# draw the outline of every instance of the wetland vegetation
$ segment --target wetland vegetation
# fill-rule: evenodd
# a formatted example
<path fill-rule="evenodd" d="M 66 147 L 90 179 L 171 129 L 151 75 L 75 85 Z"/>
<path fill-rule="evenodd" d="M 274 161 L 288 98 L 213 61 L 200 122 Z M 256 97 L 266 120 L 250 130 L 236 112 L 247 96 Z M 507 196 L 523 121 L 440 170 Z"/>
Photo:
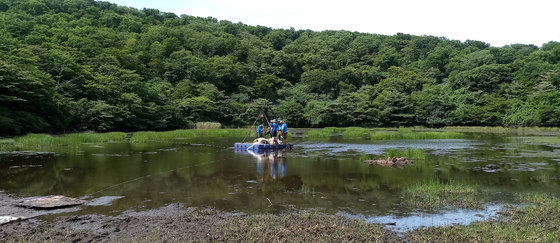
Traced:
<path fill-rule="evenodd" d="M 312 129 L 305 132 L 303 137 L 312 139 L 319 138 L 327 138 L 334 136 L 340 135 L 345 138 L 365 138 L 373 140 L 388 140 L 411 139 L 453 139 L 464 138 L 464 134 L 459 132 L 447 131 L 413 131 L 408 128 L 400 128 L 395 131 L 388 129 L 369 129 L 358 127 L 338 128 L 340 127 L 329 127 L 321 129 Z"/>
<path fill-rule="evenodd" d="M 436 210 L 447 207 L 456 208 L 481 208 L 484 203 L 483 199 L 480 197 L 482 193 L 475 187 L 471 185 L 468 185 L 452 181 L 444 183 L 434 180 L 428 180 L 428 181 L 416 183 L 405 188 L 404 192 L 406 200 L 404 204 L 417 208 L 427 210 Z"/>
<path fill-rule="evenodd" d="M 0 154 L 0 176 L 8 179 L 0 181 L 0 190 L 20 196 L 29 196 L 55 194 L 91 198 L 115 197 L 116 201 L 108 206 L 83 206 L 82 210 L 67 216 L 60 216 L 49 222 L 34 221 L 0 230 L 0 234 L 31 240 L 54 234 L 63 239 L 105 237 L 102 229 L 86 230 L 72 226 L 76 221 L 88 224 L 103 222 L 116 229 L 127 223 L 131 232 L 145 232 L 144 220 L 184 229 L 180 231 L 151 231 L 147 234 L 121 235 L 128 239 L 183 238 L 185 232 L 212 234 L 213 239 L 236 239 L 243 237 L 262 239 L 254 230 L 267 233 L 261 237 L 319 240 L 328 233 L 360 239 L 406 240 L 441 240 L 448 236 L 458 240 L 508 240 L 506 233 L 547 214 L 555 215 L 558 185 L 558 143 L 554 143 L 556 136 L 521 136 L 515 133 L 486 136 L 467 132 L 459 138 L 371 140 L 367 134 L 401 134 L 399 138 L 410 138 L 413 133 L 443 133 L 422 128 L 380 129 L 330 127 L 323 129 L 295 130 L 299 135 L 291 139 L 297 146 L 293 151 L 275 151 L 252 154 L 246 151 L 235 151 L 230 147 L 248 134 L 249 129 L 195 129 L 160 132 L 139 132 L 132 134 L 128 141 L 125 133 L 49 135 L 35 134 L 0 140 L 6 150 L 28 148 L 56 152 L 57 156 L 37 154 Z M 501 214 L 489 214 L 484 220 L 467 225 L 430 227 L 432 221 L 437 221 L 441 211 L 462 209 L 476 219 L 479 212 L 486 215 L 487 205 L 500 205 Z M 429 215 L 420 228 L 414 227 L 398 236 L 383 224 L 393 225 L 392 219 L 370 223 L 370 218 L 380 216 L 403 217 L 420 213 Z M 182 220 L 174 223 L 164 216 L 139 217 L 126 214 L 126 210 L 156 210 L 178 204 L 199 208 L 197 213 L 178 211 L 176 216 Z M 360 160 L 387 156 L 413 158 L 417 163 L 403 168 L 364 165 Z M 556 236 L 554 227 L 527 227 L 517 235 L 521 239 L 546 240 Z M 294 227 L 306 228 L 310 224 L 319 225 L 321 230 L 283 232 Z M 538 196 L 519 199 L 518 195 L 538 191 Z M 311 131 L 326 135 L 322 137 L 305 136 Z M 409 227 L 406 222 L 399 221 L 395 227 Z M 487 237 L 476 233 L 496 230 Z M 540 218 L 545 222 L 557 223 L 551 218 Z M 36 227 L 35 231 L 29 232 L 27 226 Z M 278 232 L 265 225 L 274 225 Z M 332 215 L 343 212 L 344 217 Z M 333 223 L 324 226 L 320 221 Z M 550 212 L 541 207 L 552 207 Z M 57 149 L 71 147 L 70 151 Z M 462 223 L 451 219 L 449 223 Z M 110 233 L 111 238 L 120 234 Z M 207 231 L 203 227 L 215 227 Z"/>
<path fill-rule="evenodd" d="M 560 237 L 560 201 L 558 197 L 540 194 L 536 194 L 531 196 L 526 196 L 525 198 L 529 205 L 524 207 L 518 206 L 512 206 L 504 209 L 498 218 L 493 220 L 476 222 L 468 225 L 455 225 L 440 227 L 427 227 L 418 229 L 409 233 L 409 240 L 413 242 L 556 242 Z"/>
<path fill-rule="evenodd" d="M 62 1 L 58 0 L 0 1 L 0 137 L 0 179 L 0 191 L 20 197 L 59 194 L 95 200 L 110 197 L 118 199 L 108 205 L 84 205 L 80 210 L 50 221 L 35 220 L 0 229 L 0 238 L 27 241 L 111 240 L 121 236 L 130 241 L 137 240 L 128 231 L 138 234 L 143 241 L 185 239 L 193 235 L 203 240 L 375 241 L 409 240 L 414 241 L 557 241 L 559 237 L 560 139 L 560 42 L 550 42 L 540 46 L 519 44 L 495 47 L 480 41 L 459 41 L 433 36 L 417 36 L 401 33 L 391 36 L 343 31 L 322 31 L 279 29 L 187 15 L 178 16 L 153 9 L 141 10 L 93 0 Z M 446 209 L 479 209 L 486 212 L 489 204 L 501 206 L 501 215 L 468 225 L 431 226 L 428 219 L 401 239 L 383 227 L 361 219 L 378 216 L 404 217 L 427 212 L 435 222 Z M 230 149 L 244 137 L 253 139 L 255 131 L 246 129 L 260 112 L 286 121 L 290 127 L 312 127 L 289 141 L 297 144 L 295 150 L 255 153 Z M 360 158 L 383 156 L 406 157 L 422 161 L 403 168 L 363 165 Z M 185 206 L 170 217 L 159 209 L 179 204 Z M 538 193 L 520 200 L 516 195 Z M 81 133 L 60 134 L 64 131 L 93 131 Z M 156 216 L 137 215 L 155 210 Z M 161 228 L 146 226 L 145 220 Z M 94 228 L 103 222 L 108 228 Z M 80 228 L 81 222 L 93 228 Z"/>

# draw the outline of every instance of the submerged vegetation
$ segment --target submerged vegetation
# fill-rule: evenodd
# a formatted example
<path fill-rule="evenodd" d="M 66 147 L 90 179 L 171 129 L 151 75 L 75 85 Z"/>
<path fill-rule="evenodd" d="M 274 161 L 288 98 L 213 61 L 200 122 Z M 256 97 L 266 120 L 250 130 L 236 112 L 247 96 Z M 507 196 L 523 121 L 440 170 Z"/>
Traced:
<path fill-rule="evenodd" d="M 436 210 L 445 207 L 472 208 L 481 208 L 483 203 L 478 196 L 480 194 L 474 186 L 462 184 L 454 182 L 443 183 L 436 180 L 430 180 L 428 181 L 412 185 L 406 188 L 404 192 L 405 196 L 405 203 L 406 205 L 425 210 Z"/>
<path fill-rule="evenodd" d="M 412 242 L 424 242 L 428 241 L 433 242 L 557 242 L 560 237 L 560 200 L 556 197 L 545 195 L 535 195 L 524 198 L 531 205 L 523 207 L 512 207 L 505 209 L 497 220 L 493 220 L 476 222 L 466 226 L 458 225 L 422 228 L 409 233 L 409 240 Z"/>

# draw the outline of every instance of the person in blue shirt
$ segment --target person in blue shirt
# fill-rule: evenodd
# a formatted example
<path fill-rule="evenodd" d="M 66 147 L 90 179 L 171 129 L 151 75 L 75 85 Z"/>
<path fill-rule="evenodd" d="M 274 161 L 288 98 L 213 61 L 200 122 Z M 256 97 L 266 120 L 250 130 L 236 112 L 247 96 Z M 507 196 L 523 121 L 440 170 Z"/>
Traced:
<path fill-rule="evenodd" d="M 271 119 L 271 136 L 272 138 L 276 138 L 278 133 L 278 126 L 277 121 L 273 119 L 272 121 Z"/>
<path fill-rule="evenodd" d="M 288 143 L 287 139 L 288 135 L 288 129 L 287 124 L 283 121 L 282 120 L 278 123 L 280 123 L 279 132 L 280 130 L 281 135 L 283 138 L 283 143 L 286 144 Z"/>
<path fill-rule="evenodd" d="M 263 128 L 263 124 L 260 124 L 257 128 L 256 133 L 257 131 L 257 137 L 259 138 L 263 137 L 262 134 Z"/>

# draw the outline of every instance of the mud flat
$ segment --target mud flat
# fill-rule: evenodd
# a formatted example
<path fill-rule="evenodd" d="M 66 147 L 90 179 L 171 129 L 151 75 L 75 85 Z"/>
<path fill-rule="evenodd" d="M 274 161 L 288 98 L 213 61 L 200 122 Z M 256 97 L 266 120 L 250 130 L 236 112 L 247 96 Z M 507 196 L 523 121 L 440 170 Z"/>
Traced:
<path fill-rule="evenodd" d="M 82 214 L 66 211 L 39 211 L 44 214 L 58 213 L 54 215 L 44 215 L 11 222 L 0 225 L 0 239 L 7 242 L 183 242 L 233 241 L 310 242 L 436 242 L 507 241 L 530 242 L 557 242 L 560 235 L 559 225 L 560 205 L 558 198 L 547 196 L 534 196 L 525 198 L 526 207 L 505 207 L 499 213 L 499 217 L 476 222 L 466 225 L 453 225 L 433 227 L 421 227 L 398 233 L 389 229 L 393 226 L 403 226 L 403 222 L 385 223 L 368 223 L 362 219 L 351 218 L 340 215 L 328 215 L 317 213 L 301 212 L 281 215 L 263 214 L 251 215 L 244 213 L 234 213 L 205 208 L 184 207 L 180 204 L 171 204 L 157 209 L 137 212 L 127 211 L 115 216 L 92 214 Z M 32 216 L 33 210 L 19 207 L 6 206 L 7 202 L 18 202 L 13 198 L 0 194 L 0 212 Z"/>
<path fill-rule="evenodd" d="M 99 242 L 162 242 L 166 241 L 179 242 L 224 241 L 271 241 L 336 242 L 347 241 L 368 242 L 378 241 L 387 242 L 396 242 L 401 240 L 394 232 L 384 229 L 382 225 L 367 223 L 363 220 L 344 218 L 346 217 L 309 213 L 302 213 L 283 215 L 250 215 L 243 213 L 227 213 L 211 209 L 191 208 L 186 208 L 178 204 L 172 204 L 158 209 L 139 212 L 128 211 L 116 216 L 98 215 L 94 214 L 73 216 L 59 216 L 48 221 L 52 216 L 45 218 L 34 218 L 26 220 L 8 223 L 0 226 L 0 238 L 10 242 Z"/>

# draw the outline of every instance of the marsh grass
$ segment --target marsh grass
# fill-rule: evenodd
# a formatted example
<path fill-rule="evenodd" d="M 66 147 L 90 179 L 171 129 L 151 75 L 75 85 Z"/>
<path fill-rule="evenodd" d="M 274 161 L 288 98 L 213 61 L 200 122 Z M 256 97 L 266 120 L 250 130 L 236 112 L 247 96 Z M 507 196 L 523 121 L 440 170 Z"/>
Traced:
<path fill-rule="evenodd" d="M 441 227 L 437 227 L 421 228 L 414 231 L 410 232 L 408 237 L 410 242 L 423 242 L 427 241 L 434 242 L 557 242 L 560 237 L 560 200 L 556 197 L 544 194 L 535 194 L 521 198 L 530 205 L 522 207 L 507 207 L 502 210 L 501 215 L 497 220 L 482 221 L 473 223 L 469 225 L 456 225 Z"/>
<path fill-rule="evenodd" d="M 375 140 L 387 140 L 410 139 L 458 139 L 466 137 L 463 133 L 446 131 L 448 132 L 413 132 L 409 129 L 399 129 L 399 132 L 370 132 L 370 139 Z"/>
<path fill-rule="evenodd" d="M 445 207 L 470 208 L 474 208 L 478 209 L 482 208 L 482 201 L 477 197 L 479 194 L 476 188 L 472 186 L 458 183 L 455 182 L 443 183 L 436 180 L 431 180 L 429 181 L 415 184 L 406 188 L 404 192 L 405 196 L 405 204 L 417 208 L 427 210 L 436 210 Z"/>
<path fill-rule="evenodd" d="M 13 139 L 0 139 L 0 152 L 8 151 L 12 151 L 15 150 L 15 143 Z"/>
<path fill-rule="evenodd" d="M 197 122 L 195 125 L 195 129 L 220 129 L 222 128 L 222 124 L 217 122 Z"/>
<path fill-rule="evenodd" d="M 443 130 L 451 131 L 466 132 L 481 133 L 504 134 L 532 135 L 560 135 L 560 127 L 511 127 L 476 127 L 450 126 L 448 127 L 444 127 Z"/>
<path fill-rule="evenodd" d="M 328 138 L 337 134 L 342 134 L 342 137 L 347 138 L 368 138 L 372 140 L 387 140 L 410 139 L 456 139 L 465 137 L 464 133 L 447 131 L 445 132 L 414 132 L 408 128 L 401 128 L 396 131 L 389 131 L 385 129 L 369 129 L 358 127 L 339 128 L 333 127 L 328 127 L 321 129 L 312 129 L 305 132 L 303 137 L 312 139 L 323 138 Z"/>
<path fill-rule="evenodd" d="M 327 138 L 337 133 L 345 132 L 346 128 L 326 127 L 327 128 L 319 129 L 312 129 L 305 132 L 303 136 L 307 138 Z"/>
<path fill-rule="evenodd" d="M 126 142 L 127 134 L 120 132 L 111 132 L 107 133 L 78 133 L 70 134 L 59 136 L 53 136 L 46 134 L 28 134 L 24 136 L 14 138 L 15 146 L 61 146 L 78 145 L 84 143 L 93 143 L 116 142 Z"/>
<path fill-rule="evenodd" d="M 160 132 L 147 131 L 145 132 L 138 132 L 134 133 L 131 139 L 131 143 L 141 143 L 153 141 L 158 142 L 171 142 L 178 139 L 183 139 L 201 137 L 216 137 L 220 138 L 227 137 L 244 137 L 247 133 L 247 129 L 187 129 L 183 130 L 179 130 Z"/>
<path fill-rule="evenodd" d="M 369 137 L 369 130 L 364 128 L 358 127 L 348 127 L 342 132 L 342 136 L 345 138 L 362 138 Z"/>
<path fill-rule="evenodd" d="M 405 150 L 389 149 L 385 151 L 387 157 L 404 157 L 408 159 L 424 160 L 426 157 L 424 151 L 421 149 L 408 148 Z"/>

